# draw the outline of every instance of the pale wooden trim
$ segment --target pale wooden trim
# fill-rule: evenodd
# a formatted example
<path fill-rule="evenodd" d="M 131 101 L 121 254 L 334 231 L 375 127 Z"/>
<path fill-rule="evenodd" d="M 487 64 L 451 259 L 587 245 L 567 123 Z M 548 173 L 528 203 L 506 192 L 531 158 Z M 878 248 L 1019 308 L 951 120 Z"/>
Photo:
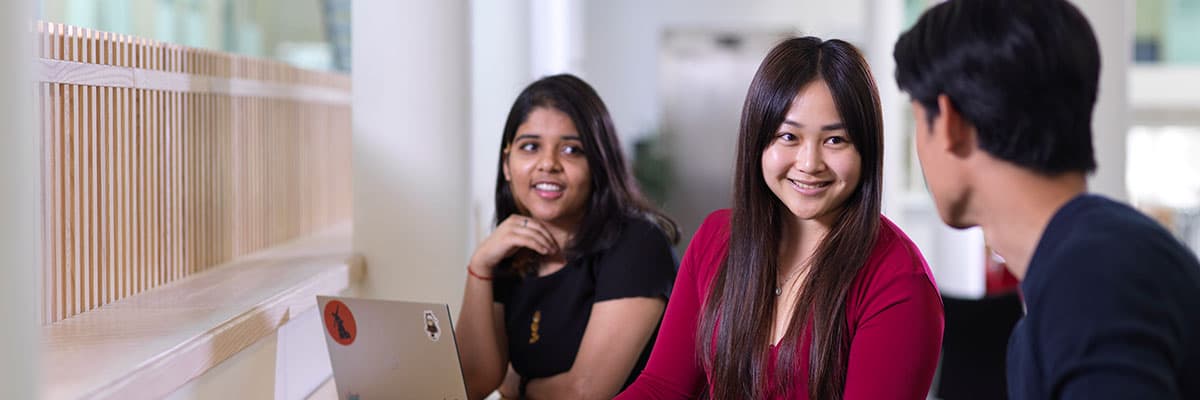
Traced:
<path fill-rule="evenodd" d="M 239 78 L 223 78 L 153 70 L 40 58 L 36 69 L 38 81 L 45 82 L 95 86 L 120 87 L 179 92 L 211 93 L 242 97 L 263 97 L 337 104 L 349 104 L 351 95 L 347 90 L 308 85 L 283 84 L 274 82 Z"/>
<path fill-rule="evenodd" d="M 294 315 L 300 315 L 316 306 L 315 295 L 339 293 L 362 279 L 364 267 L 362 257 L 351 254 L 350 227 L 344 224 L 318 234 L 248 256 L 205 273 L 195 275 L 44 328 L 43 335 L 47 344 L 43 359 L 43 394 L 49 399 L 140 399 L 161 398 L 260 339 L 273 333 Z"/>

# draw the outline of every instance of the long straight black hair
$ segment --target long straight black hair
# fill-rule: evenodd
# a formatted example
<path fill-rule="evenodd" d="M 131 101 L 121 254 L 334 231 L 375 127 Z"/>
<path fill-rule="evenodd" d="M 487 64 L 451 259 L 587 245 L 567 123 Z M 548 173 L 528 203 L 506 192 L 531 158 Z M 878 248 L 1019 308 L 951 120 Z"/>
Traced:
<path fill-rule="evenodd" d="M 568 259 L 608 249 L 620 234 L 623 217 L 641 217 L 655 223 L 673 244 L 678 241 L 679 233 L 676 223 L 650 203 L 641 193 L 625 162 L 613 122 L 605 105 L 595 90 L 580 78 L 569 74 L 559 74 L 540 79 L 527 86 L 514 101 L 507 118 L 500 147 L 495 190 L 495 224 L 500 223 L 519 210 L 503 171 L 506 155 L 505 151 L 514 139 L 518 128 L 535 108 L 550 108 L 564 113 L 573 123 L 582 142 L 591 178 L 590 195 L 585 205 L 586 212 L 571 241 L 564 248 Z"/>
<path fill-rule="evenodd" d="M 879 227 L 882 183 L 883 129 L 878 93 L 868 66 L 857 48 L 843 41 L 806 37 L 789 39 L 775 46 L 762 62 L 749 87 L 740 122 L 729 249 L 707 297 L 699 325 L 697 351 L 710 377 L 709 395 L 714 399 L 764 398 L 770 393 L 786 393 L 795 371 L 796 351 L 806 327 L 811 329 L 808 387 L 810 399 L 841 399 L 845 383 L 849 349 L 844 302 L 852 281 L 872 250 Z M 785 220 L 792 214 L 769 189 L 762 173 L 762 154 L 781 125 L 792 101 L 803 87 L 818 80 L 826 83 L 852 144 L 861 157 L 861 181 L 837 213 L 832 227 L 815 251 L 808 275 L 801 289 L 791 321 L 779 346 L 773 386 L 768 388 L 767 367 L 775 309 L 779 249 Z"/>

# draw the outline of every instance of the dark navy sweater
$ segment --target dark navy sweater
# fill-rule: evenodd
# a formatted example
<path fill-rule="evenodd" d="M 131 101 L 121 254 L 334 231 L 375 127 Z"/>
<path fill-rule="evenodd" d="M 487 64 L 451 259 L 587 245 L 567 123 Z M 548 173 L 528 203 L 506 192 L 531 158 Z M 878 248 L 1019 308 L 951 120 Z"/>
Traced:
<path fill-rule="evenodd" d="M 1015 327 L 1009 343 L 1007 369 L 1009 392 L 1012 399 L 1200 399 L 1200 264 L 1194 254 L 1157 223 L 1128 206 L 1096 195 L 1082 195 L 1068 202 L 1052 217 L 1038 244 L 1021 287 L 1026 305 L 1026 315 Z"/>

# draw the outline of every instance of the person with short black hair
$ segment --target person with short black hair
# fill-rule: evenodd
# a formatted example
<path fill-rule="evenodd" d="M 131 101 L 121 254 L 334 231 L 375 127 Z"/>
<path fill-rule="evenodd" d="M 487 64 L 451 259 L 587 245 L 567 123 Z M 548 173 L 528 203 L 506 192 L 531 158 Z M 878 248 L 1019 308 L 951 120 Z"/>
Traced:
<path fill-rule="evenodd" d="M 981 227 L 986 238 L 1020 282 L 1027 312 L 1010 337 L 1006 369 L 1009 396 L 1016 399 L 1200 399 L 1200 264 L 1195 255 L 1156 222 L 1124 204 L 1087 192 L 1086 175 L 1096 168 L 1092 142 L 1092 116 L 1101 68 L 1099 50 L 1092 28 L 1080 10 L 1064 0 L 950 0 L 928 10 L 895 44 L 896 78 L 901 89 L 910 94 L 917 131 L 914 138 L 923 173 L 942 220 L 953 228 Z"/>

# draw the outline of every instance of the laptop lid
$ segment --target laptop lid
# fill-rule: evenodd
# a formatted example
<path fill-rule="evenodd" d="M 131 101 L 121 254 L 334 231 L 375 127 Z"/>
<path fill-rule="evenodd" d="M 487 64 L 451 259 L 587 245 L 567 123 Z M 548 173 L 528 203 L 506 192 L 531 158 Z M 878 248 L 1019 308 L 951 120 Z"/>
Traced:
<path fill-rule="evenodd" d="M 328 296 L 317 296 L 336 387 L 340 400 L 409 399 L 431 399 L 466 400 L 467 396 L 448 306 L 442 304 L 352 298 Z"/>

